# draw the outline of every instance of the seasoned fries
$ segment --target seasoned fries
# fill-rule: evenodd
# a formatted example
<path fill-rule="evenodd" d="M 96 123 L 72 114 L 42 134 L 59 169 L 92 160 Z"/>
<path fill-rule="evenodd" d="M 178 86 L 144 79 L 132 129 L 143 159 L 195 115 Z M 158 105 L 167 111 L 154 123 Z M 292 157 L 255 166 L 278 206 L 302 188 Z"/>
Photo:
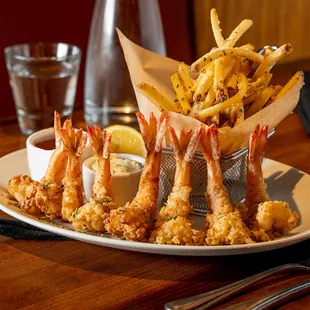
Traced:
<path fill-rule="evenodd" d="M 186 94 L 186 90 L 181 81 L 177 72 L 171 76 L 171 81 L 176 94 L 177 99 L 181 106 L 183 113 L 183 114 L 187 115 L 189 114 L 191 110 L 191 106 L 189 102 Z"/>
<path fill-rule="evenodd" d="M 285 44 L 267 56 L 259 66 L 254 74 L 252 78 L 255 80 L 263 75 L 268 72 L 269 72 L 276 62 L 293 51 L 291 44 Z"/>
<path fill-rule="evenodd" d="M 253 25 L 253 21 L 246 19 L 240 22 L 227 38 L 223 37 L 218 14 L 214 8 L 210 13 L 211 25 L 215 41 L 217 46 L 213 48 L 189 66 L 182 62 L 178 63 L 177 70 L 171 76 L 171 81 L 176 97 L 174 101 L 166 98 L 155 89 L 144 83 L 138 85 L 138 89 L 142 92 L 161 109 L 179 113 L 196 119 L 208 125 L 214 124 L 219 128 L 229 129 L 239 125 L 245 120 L 266 107 L 286 94 L 297 83 L 302 73 L 298 71 L 284 87 L 277 85 L 270 85 L 272 77 L 271 69 L 279 60 L 292 52 L 293 48 L 290 43 L 284 44 L 278 48 L 271 46 L 265 46 L 263 54 L 257 52 L 254 46 L 250 43 L 237 47 L 235 45 L 245 32 Z"/>
<path fill-rule="evenodd" d="M 212 29 L 216 43 L 217 43 L 218 47 L 222 47 L 225 43 L 225 41 L 222 35 L 222 31 L 219 25 L 220 23 L 216 10 L 213 8 L 211 11 L 210 16 Z"/>
<path fill-rule="evenodd" d="M 299 71 L 295 73 L 295 74 L 287 83 L 280 91 L 275 98 L 275 100 L 276 100 L 285 95 L 297 82 L 301 77 L 301 72 Z"/>
<path fill-rule="evenodd" d="M 181 110 L 178 104 L 171 102 L 163 95 L 157 90 L 152 86 L 146 83 L 142 83 L 138 85 L 138 89 L 151 101 L 158 105 L 161 109 L 174 112 L 180 112 Z"/>
<path fill-rule="evenodd" d="M 253 52 L 249 50 L 241 48 L 217 48 L 207 53 L 196 61 L 191 65 L 191 73 L 193 78 L 195 78 L 200 71 L 209 63 L 219 58 L 229 55 L 229 56 L 244 57 L 255 62 L 260 63 L 263 61 L 264 57 L 261 55 L 255 52 Z"/>

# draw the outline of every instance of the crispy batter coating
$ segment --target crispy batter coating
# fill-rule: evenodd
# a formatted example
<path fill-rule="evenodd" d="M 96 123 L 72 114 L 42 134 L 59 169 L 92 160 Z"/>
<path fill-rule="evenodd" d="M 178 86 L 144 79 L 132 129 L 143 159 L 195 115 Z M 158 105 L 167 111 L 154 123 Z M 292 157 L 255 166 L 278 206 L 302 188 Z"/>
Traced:
<path fill-rule="evenodd" d="M 253 243 L 251 236 L 251 232 L 243 222 L 239 210 L 234 210 L 236 211 L 225 214 L 210 214 L 206 216 L 208 229 L 206 235 L 206 241 L 207 245 L 229 245 L 238 244 Z"/>
<path fill-rule="evenodd" d="M 15 198 L 20 204 L 20 208 L 24 210 L 25 212 L 33 214 L 40 214 L 41 212 L 36 199 L 37 188 L 40 188 L 40 183 L 32 180 L 29 176 L 25 175 L 15 175 L 8 183 L 8 188 L 9 194 Z"/>
<path fill-rule="evenodd" d="M 156 209 L 156 205 L 150 201 L 147 208 L 141 208 L 141 205 L 144 206 L 145 200 L 141 202 L 136 198 L 132 203 L 128 203 L 123 207 L 113 210 L 111 210 L 109 219 L 106 225 L 107 231 L 118 237 L 125 237 L 125 239 L 132 241 L 146 241 L 149 237 L 151 232 L 154 228 L 154 224 L 155 214 L 151 211 Z"/>
<path fill-rule="evenodd" d="M 255 217 L 255 220 L 254 224 L 257 228 L 265 230 L 267 233 L 271 233 L 277 236 L 281 236 L 292 230 L 296 225 L 299 217 L 297 212 L 292 212 L 287 202 L 277 201 L 267 201 L 259 204 L 257 213 Z"/>
<path fill-rule="evenodd" d="M 169 117 L 167 113 L 162 113 L 157 126 L 157 121 L 153 113 L 151 113 L 149 125 L 142 114 L 138 111 L 137 116 L 140 127 L 147 151 L 147 157 L 140 181 L 138 192 L 132 202 L 128 203 L 124 206 L 110 212 L 110 216 L 106 224 L 107 231 L 118 237 L 123 237 L 128 240 L 133 241 L 147 241 L 149 238 L 154 227 L 154 222 L 156 214 L 156 202 L 158 195 L 158 186 L 160 170 L 160 164 L 162 148 L 162 141 L 164 137 Z"/>
<path fill-rule="evenodd" d="M 192 223 L 189 217 L 192 207 L 190 204 L 190 194 L 192 189 L 190 185 L 190 165 L 199 141 L 201 130 L 201 125 L 194 132 L 191 130 L 181 130 L 179 139 L 173 128 L 169 128 L 169 132 L 170 142 L 172 145 L 176 162 L 176 170 L 174 182 L 174 185 L 165 206 L 161 208 L 156 225 L 156 229 L 151 236 L 150 241 L 161 244 L 182 245 L 204 245 L 205 232 L 192 229 Z"/>
<path fill-rule="evenodd" d="M 68 161 L 64 179 L 63 180 L 64 189 L 63 194 L 61 210 L 61 215 L 63 220 L 71 222 L 73 220 L 72 216 L 75 210 L 81 206 L 82 206 L 84 202 L 82 186 L 81 165 L 81 155 L 85 147 L 86 143 L 87 137 L 83 135 L 82 128 L 75 132 L 75 131 L 72 126 L 60 130 L 60 134 L 63 144 L 68 156 Z"/>
<path fill-rule="evenodd" d="M 46 217 L 52 219 L 60 215 L 61 210 L 62 190 L 60 186 L 53 182 L 43 184 L 32 180 L 29 176 L 25 175 L 17 175 L 10 180 L 8 184 L 8 190 L 11 195 L 20 203 L 20 208 L 28 213 L 35 214 L 39 214 L 44 213 Z"/>
<path fill-rule="evenodd" d="M 192 229 L 192 222 L 188 219 L 180 216 L 176 216 L 173 218 L 169 219 L 161 225 L 159 229 L 153 231 L 150 241 L 160 244 L 179 245 L 204 245 L 205 233 L 202 231 Z"/>
<path fill-rule="evenodd" d="M 159 227 L 165 222 L 176 216 L 187 218 L 189 214 L 193 209 L 190 204 L 189 199 L 192 188 L 189 186 L 174 186 L 168 198 L 166 205 L 162 207 L 159 213 L 156 225 L 156 227 Z"/>
<path fill-rule="evenodd" d="M 45 215 L 48 218 L 53 219 L 56 217 L 60 217 L 61 215 L 62 192 L 62 188 L 57 183 L 53 182 L 48 182 L 50 183 L 39 183 L 41 184 L 37 188 L 36 198 L 38 206 Z"/>
<path fill-rule="evenodd" d="M 89 136 L 94 153 L 97 157 L 97 166 L 96 175 L 93 187 L 93 196 L 88 203 L 84 205 L 75 211 L 72 218 L 72 223 L 74 227 L 80 230 L 84 230 L 98 232 L 106 232 L 105 224 L 108 220 L 110 211 L 117 207 L 113 200 L 112 194 L 112 187 L 110 163 L 110 148 L 112 136 L 105 131 L 100 129 L 96 124 L 93 128 L 89 126 L 87 128 Z"/>
<path fill-rule="evenodd" d="M 85 204 L 85 205 L 75 211 L 73 215 L 72 223 L 76 229 L 89 231 L 94 232 L 105 232 L 105 223 L 108 217 L 109 217 L 109 213 L 111 209 L 116 208 L 116 205 L 112 201 L 107 199 L 106 203 L 102 204 L 90 198 L 90 202 Z"/>

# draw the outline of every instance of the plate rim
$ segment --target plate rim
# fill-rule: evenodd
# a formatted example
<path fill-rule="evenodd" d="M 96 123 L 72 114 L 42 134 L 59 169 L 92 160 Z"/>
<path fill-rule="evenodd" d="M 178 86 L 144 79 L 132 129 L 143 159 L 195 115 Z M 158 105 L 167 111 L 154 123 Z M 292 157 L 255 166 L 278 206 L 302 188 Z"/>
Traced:
<path fill-rule="evenodd" d="M 98 235 L 95 235 L 55 226 L 55 224 L 41 221 L 33 216 L 26 213 L 24 215 L 21 210 L 13 206 L 8 207 L 0 203 L 0 209 L 11 216 L 26 223 L 50 232 L 77 240 L 92 243 L 103 246 L 112 247 L 127 250 L 151 253 L 174 255 L 189 256 L 201 255 L 204 256 L 215 256 L 243 254 L 248 254 L 258 252 L 263 252 L 294 244 L 310 238 L 310 229 L 281 238 L 267 242 L 249 244 L 229 245 L 207 246 L 195 246 L 173 245 L 164 245 L 142 242 L 137 242 L 111 238 Z M 27 156 L 25 148 L 18 150 L 10 153 L 0 158 L 0 163 L 12 156 L 20 154 Z M 278 164 L 282 165 L 288 168 L 292 168 L 297 170 L 310 179 L 310 175 L 302 171 L 290 166 L 268 158 L 265 158 L 267 164 L 269 161 L 271 165 Z"/>

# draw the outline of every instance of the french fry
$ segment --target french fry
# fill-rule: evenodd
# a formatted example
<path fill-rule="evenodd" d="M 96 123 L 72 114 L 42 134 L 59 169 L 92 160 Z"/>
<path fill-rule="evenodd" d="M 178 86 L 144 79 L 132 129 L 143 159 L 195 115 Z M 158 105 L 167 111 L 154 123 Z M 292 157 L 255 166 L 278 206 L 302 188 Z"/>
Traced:
<path fill-rule="evenodd" d="M 181 111 L 180 107 L 177 102 L 172 102 L 168 99 L 156 89 L 152 86 L 148 84 L 143 82 L 144 83 L 140 83 L 137 87 L 139 91 L 143 94 L 151 101 L 155 104 L 162 108 L 163 110 L 175 112 L 180 113 Z"/>
<path fill-rule="evenodd" d="M 249 83 L 248 82 L 248 87 L 246 97 L 250 96 L 256 92 L 256 91 L 260 90 L 265 87 L 265 84 L 266 76 L 264 75 L 257 80 L 253 82 Z"/>
<path fill-rule="evenodd" d="M 211 122 L 217 125 L 218 127 L 219 123 L 219 119 L 220 121 L 219 116 L 220 118 L 219 113 L 216 113 L 215 115 L 211 117 Z"/>
<path fill-rule="evenodd" d="M 194 78 L 198 75 L 203 68 L 211 62 L 221 57 L 229 55 L 239 57 L 237 56 L 244 57 L 245 57 L 253 61 L 260 63 L 263 61 L 263 55 L 261 55 L 255 52 L 250 51 L 246 49 L 236 48 L 225 48 L 223 49 L 219 48 L 213 50 L 208 53 L 207 53 L 197 60 L 191 65 L 191 77 Z"/>
<path fill-rule="evenodd" d="M 238 74 L 237 73 L 233 73 L 235 74 L 231 75 L 227 83 L 226 84 L 227 88 L 237 89 Z"/>
<path fill-rule="evenodd" d="M 240 62 L 240 72 L 244 73 L 246 77 L 250 72 L 251 70 L 251 64 L 249 60 L 247 58 L 243 57 L 242 58 Z"/>
<path fill-rule="evenodd" d="M 268 72 L 268 73 L 265 74 L 265 81 L 264 85 L 266 88 L 269 84 L 272 78 L 273 74 Z"/>
<path fill-rule="evenodd" d="M 244 121 L 245 117 L 244 106 L 242 101 L 241 101 L 238 106 L 237 109 L 237 116 L 234 126 L 236 126 Z"/>
<path fill-rule="evenodd" d="M 214 74 L 214 80 L 213 85 L 216 95 L 216 100 L 221 101 L 224 96 L 224 91 L 223 93 L 224 85 L 224 81 L 227 77 L 229 74 L 235 63 L 236 59 L 235 57 L 225 56 L 215 61 Z"/>
<path fill-rule="evenodd" d="M 251 20 L 245 19 L 234 29 L 230 35 L 225 41 L 225 48 L 230 48 L 234 46 L 235 44 L 246 31 L 253 25 L 253 21 Z"/>
<path fill-rule="evenodd" d="M 214 88 L 211 87 L 208 92 L 203 104 L 202 108 L 204 109 L 209 107 L 213 104 L 215 99 L 215 95 Z"/>
<path fill-rule="evenodd" d="M 199 75 L 197 79 L 193 81 L 193 84 L 191 88 L 191 92 L 194 93 L 196 91 L 199 84 L 204 75 L 205 72 L 202 71 Z"/>
<path fill-rule="evenodd" d="M 193 98 L 194 102 L 199 101 L 203 101 L 206 96 L 207 91 L 211 88 L 213 82 L 214 72 L 214 65 L 213 62 L 211 67 L 210 65 L 201 79 L 199 83 L 195 92 L 194 91 Z"/>
<path fill-rule="evenodd" d="M 278 94 L 275 98 L 275 100 L 277 100 L 286 94 L 298 81 L 301 77 L 303 73 L 300 71 L 299 71 L 294 74 L 294 75 L 285 85 Z"/>
<path fill-rule="evenodd" d="M 255 47 L 251 44 L 246 44 L 242 46 L 239 48 L 247 49 L 251 51 L 254 51 Z"/>
<path fill-rule="evenodd" d="M 255 100 L 246 113 L 245 117 L 248 118 L 256 113 L 262 109 L 272 95 L 276 87 L 270 86 L 268 87 L 262 91 L 261 95 Z"/>
<path fill-rule="evenodd" d="M 195 118 L 208 125 L 212 123 L 226 130 L 243 122 L 245 118 L 250 117 L 285 94 L 296 84 L 302 73 L 298 72 L 284 87 L 279 86 L 269 86 L 272 76 L 270 71 L 276 62 L 293 50 L 291 44 L 285 44 L 276 50 L 270 46 L 265 46 L 263 54 L 256 53 L 253 44 L 246 44 L 235 48 L 236 43 L 253 24 L 251 20 L 245 19 L 234 29 L 225 41 L 223 36 L 217 11 L 213 8 L 210 13 L 211 26 L 217 47 L 215 47 L 194 62 L 189 67 L 183 62 L 178 63 L 177 72 L 172 74 L 171 80 L 176 96 L 175 102 L 171 102 L 156 90 L 147 84 L 139 86 L 139 90 L 144 93 L 162 110 L 174 111 Z"/>
<path fill-rule="evenodd" d="M 200 111 L 202 110 L 203 102 L 195 102 L 193 105 L 193 106 L 189 114 L 187 115 L 193 118 L 197 118 Z"/>
<path fill-rule="evenodd" d="M 171 77 L 171 81 L 176 94 L 176 96 L 181 106 L 182 111 L 184 115 L 188 115 L 189 114 L 191 110 L 191 106 L 189 102 L 187 97 L 186 92 L 177 72 L 175 72 Z"/>
<path fill-rule="evenodd" d="M 264 55 L 264 59 L 268 57 L 274 50 L 269 46 L 268 45 L 265 49 L 265 51 L 263 55 Z"/>
<path fill-rule="evenodd" d="M 257 80 L 258 78 L 262 76 L 266 73 L 270 71 L 270 70 L 274 65 L 275 63 L 285 56 L 289 54 L 293 51 L 291 44 L 284 44 L 265 58 L 261 64 L 258 67 L 252 78 L 253 80 Z"/>
<path fill-rule="evenodd" d="M 237 74 L 237 76 L 240 71 L 241 65 L 241 57 L 235 57 L 235 63 L 232 69 L 231 68 L 230 76 L 234 75 L 232 74 Z"/>
<path fill-rule="evenodd" d="M 178 65 L 178 72 L 181 79 L 183 83 L 183 84 L 187 91 L 190 90 L 193 85 L 193 83 L 191 79 L 188 66 L 183 62 L 180 62 Z"/>
<path fill-rule="evenodd" d="M 230 98 L 225 101 L 205 109 L 199 112 L 199 117 L 200 119 L 204 119 L 207 117 L 211 117 L 222 111 L 223 111 L 227 108 L 231 107 L 234 104 L 236 104 L 241 101 L 244 96 L 245 96 L 247 89 L 248 82 L 244 74 L 240 73 L 238 79 L 238 89 L 239 89 L 236 95 Z"/>
<path fill-rule="evenodd" d="M 277 85 L 275 88 L 275 89 L 271 97 L 271 101 L 275 101 L 276 96 L 277 96 L 282 89 L 283 87 L 281 85 Z"/>
<path fill-rule="evenodd" d="M 261 94 L 262 91 L 261 90 L 257 90 L 256 92 L 249 96 L 244 98 L 243 98 L 242 102 L 243 101 L 244 106 L 246 106 L 251 103 L 255 101 Z"/>
<path fill-rule="evenodd" d="M 211 25 L 214 37 L 218 47 L 222 47 L 224 45 L 225 41 L 222 35 L 222 31 L 219 25 L 220 24 L 217 12 L 216 13 L 216 9 L 212 8 L 210 13 Z"/>

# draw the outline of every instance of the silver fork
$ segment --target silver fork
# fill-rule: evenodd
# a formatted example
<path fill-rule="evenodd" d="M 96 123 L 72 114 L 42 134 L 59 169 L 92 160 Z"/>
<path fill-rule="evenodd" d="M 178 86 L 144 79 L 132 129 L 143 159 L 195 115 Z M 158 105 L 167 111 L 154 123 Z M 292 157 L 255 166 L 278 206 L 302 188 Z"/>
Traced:
<path fill-rule="evenodd" d="M 284 271 L 293 270 L 302 270 L 310 272 L 310 259 L 305 261 L 298 264 L 287 264 L 275 267 L 267 270 L 246 278 L 237 282 L 230 284 L 218 289 L 205 293 L 174 301 L 170 302 L 165 305 L 165 310 L 172 310 L 209 309 L 214 306 L 218 304 L 244 290 L 244 289 L 268 276 L 277 274 Z"/>
<path fill-rule="evenodd" d="M 277 306 L 283 303 L 292 299 L 295 299 L 299 297 L 310 293 L 310 280 L 307 280 L 300 283 L 293 285 L 281 290 L 261 298 L 249 300 L 227 307 L 226 307 L 221 310 L 245 310 L 243 309 L 252 310 L 260 310 L 269 309 L 272 305 L 272 307 Z"/>

